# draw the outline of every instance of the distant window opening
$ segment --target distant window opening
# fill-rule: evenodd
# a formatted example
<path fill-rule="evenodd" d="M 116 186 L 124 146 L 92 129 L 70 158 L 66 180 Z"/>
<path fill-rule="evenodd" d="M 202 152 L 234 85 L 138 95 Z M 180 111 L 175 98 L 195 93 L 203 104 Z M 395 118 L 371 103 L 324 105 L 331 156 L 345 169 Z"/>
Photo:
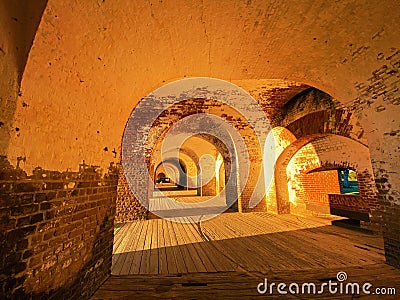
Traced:
<path fill-rule="evenodd" d="M 339 169 L 338 172 L 339 181 L 341 194 L 350 194 L 359 195 L 359 187 L 358 183 L 357 174 L 354 170 L 346 169 Z"/>

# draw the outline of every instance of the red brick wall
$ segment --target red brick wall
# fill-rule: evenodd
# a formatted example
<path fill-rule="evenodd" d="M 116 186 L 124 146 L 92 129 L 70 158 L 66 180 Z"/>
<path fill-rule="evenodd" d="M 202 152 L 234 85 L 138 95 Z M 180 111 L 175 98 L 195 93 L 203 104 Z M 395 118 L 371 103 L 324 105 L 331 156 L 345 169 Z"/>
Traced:
<path fill-rule="evenodd" d="M 107 277 L 110 273 L 113 236 L 113 221 L 116 195 L 117 173 L 113 167 L 104 176 L 97 172 L 95 167 L 85 165 L 77 172 L 54 172 L 37 169 L 31 177 L 19 169 L 14 170 L 3 156 L 0 162 L 0 223 L 1 259 L 0 263 L 1 273 L 7 276 L 0 279 L 0 293 L 7 298 L 25 299 L 31 297 L 38 299 L 54 297 L 54 299 L 88 299 L 91 295 Z"/>
<path fill-rule="evenodd" d="M 299 179 L 301 182 L 302 190 L 298 192 L 302 197 L 303 201 L 307 204 L 312 204 L 321 206 L 325 206 L 329 207 L 329 201 L 328 194 L 335 193 L 340 194 L 340 187 L 338 179 L 338 175 L 336 170 L 330 170 L 326 171 L 313 172 L 299 175 Z"/>

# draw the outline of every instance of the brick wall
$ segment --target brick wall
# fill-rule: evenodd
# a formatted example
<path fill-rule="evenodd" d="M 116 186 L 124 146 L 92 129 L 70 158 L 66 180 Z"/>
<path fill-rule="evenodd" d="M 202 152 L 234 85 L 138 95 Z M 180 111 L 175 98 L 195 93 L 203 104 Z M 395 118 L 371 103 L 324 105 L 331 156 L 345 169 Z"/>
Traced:
<path fill-rule="evenodd" d="M 353 211 L 369 213 L 370 211 L 370 206 L 368 202 L 361 196 L 348 194 L 340 195 L 342 194 L 329 194 L 329 201 L 330 207 L 345 210 L 349 210 Z"/>
<path fill-rule="evenodd" d="M 400 62 L 400 50 L 398 46 L 375 52 L 375 65 L 363 79 L 358 80 L 354 84 L 357 93 L 357 97 L 352 104 L 352 109 L 363 121 L 370 147 L 375 179 L 378 191 L 378 198 L 382 213 L 381 220 L 384 237 L 386 258 L 388 263 L 396 267 L 400 267 L 400 175 L 400 154 L 399 150 L 400 126 L 400 90 L 399 86 Z"/>
<path fill-rule="evenodd" d="M 122 167 L 120 167 L 119 170 L 117 193 L 116 207 L 115 222 L 127 222 L 135 220 L 146 219 L 148 216 L 148 212 L 146 208 L 137 200 L 130 189 L 124 173 Z"/>
<path fill-rule="evenodd" d="M 336 170 L 326 170 L 328 171 L 323 171 L 307 173 L 303 173 L 299 174 L 299 179 L 301 182 L 302 190 L 298 194 L 303 198 L 305 203 L 318 206 L 322 206 L 329 207 L 330 204 L 328 194 L 335 193 L 340 195 L 340 187 L 338 179 L 338 175 Z"/>
<path fill-rule="evenodd" d="M 1 259 L 0 263 L 1 273 L 0 293 L 6 297 L 19 299 L 32 297 L 34 299 L 50 298 L 59 299 L 87 299 L 109 275 L 113 241 L 113 222 L 118 172 L 112 166 L 105 175 L 100 174 L 95 167 L 82 164 L 78 172 L 67 172 L 47 171 L 37 167 L 32 176 L 28 176 L 20 169 L 15 169 L 9 165 L 5 157 L 1 157 L 0 189 L 1 195 L 0 220 L 1 234 Z"/>

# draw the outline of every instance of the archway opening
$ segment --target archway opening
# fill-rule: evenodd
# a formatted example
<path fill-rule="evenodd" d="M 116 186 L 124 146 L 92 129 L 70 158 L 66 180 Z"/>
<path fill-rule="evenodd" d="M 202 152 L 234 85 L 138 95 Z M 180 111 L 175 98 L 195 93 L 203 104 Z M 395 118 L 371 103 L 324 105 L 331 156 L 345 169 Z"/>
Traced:
<path fill-rule="evenodd" d="M 320 263 L 311 257 L 303 262 L 304 255 L 316 247 L 328 258 L 330 266 L 337 265 L 336 255 L 342 255 L 342 264 L 350 266 L 354 262 L 350 256 L 329 252 L 322 241 L 330 240 L 330 232 L 336 232 L 332 224 L 339 219 L 353 219 L 345 213 L 361 213 L 361 207 L 340 207 L 344 197 L 357 197 L 359 203 L 377 204 L 368 198 L 374 191 L 374 182 L 360 180 L 372 174 L 368 149 L 363 136 L 355 131 L 360 128 L 354 117 L 328 95 L 315 89 L 298 84 L 293 87 L 286 85 L 278 98 L 279 89 L 273 91 L 277 99 L 275 108 L 256 101 L 252 105 L 260 105 L 263 119 L 272 119 L 271 124 L 252 122 L 258 121 L 261 115 L 247 115 L 253 108 L 238 100 L 237 95 L 248 96 L 239 89 L 232 93 L 219 86 L 214 90 L 201 79 L 197 86 L 192 83 L 190 88 L 173 93 L 172 84 L 168 89 L 168 96 L 157 92 L 150 94 L 149 100 L 169 103 L 158 115 L 150 114 L 152 120 L 149 133 L 144 140 L 128 130 L 127 136 L 136 137 L 132 139 L 126 155 L 131 161 L 137 148 L 144 150 L 144 166 L 150 175 L 146 182 L 145 176 L 134 175 L 130 185 L 139 183 L 146 195 L 143 206 L 150 205 L 147 221 L 126 223 L 123 227 L 127 236 L 139 235 L 132 248 L 122 242 L 125 238 L 121 232 L 115 246 L 113 274 L 169 274 L 234 270 L 233 262 L 250 271 L 265 271 L 265 255 L 271 259 L 272 269 L 290 268 L 291 263 L 302 269 L 311 263 L 315 267 Z M 360 196 L 341 193 L 339 172 L 345 169 L 357 171 L 359 183 Z M 358 220 L 367 229 L 377 216 L 375 206 L 370 204 L 368 215 L 370 220 Z M 250 246 L 255 254 L 248 259 L 228 249 L 237 249 L 239 253 Z M 339 235 L 332 239 L 332 243 L 341 243 L 347 249 L 354 247 Z M 161 187 L 165 178 L 169 178 L 174 190 Z M 273 251 L 283 253 L 283 259 L 270 256 Z M 218 97 L 237 99 L 228 105 Z M 125 163 L 127 176 L 132 164 Z M 299 245 L 294 242 L 299 239 L 308 241 Z M 343 120 L 347 120 L 348 129 L 343 129 Z M 142 109 L 140 120 L 144 119 Z M 292 87 L 296 92 L 288 92 Z M 256 197 L 260 202 L 254 203 Z"/>

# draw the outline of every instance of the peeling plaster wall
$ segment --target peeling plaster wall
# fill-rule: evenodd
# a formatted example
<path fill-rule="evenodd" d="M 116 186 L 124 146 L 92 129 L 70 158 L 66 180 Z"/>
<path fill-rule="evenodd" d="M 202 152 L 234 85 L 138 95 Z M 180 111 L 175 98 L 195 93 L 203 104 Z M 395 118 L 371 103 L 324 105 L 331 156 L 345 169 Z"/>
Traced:
<path fill-rule="evenodd" d="M 73 3 L 53 0 L 49 1 L 32 48 L 22 83 L 22 96 L 18 99 L 30 105 L 28 110 L 17 109 L 15 123 L 21 129 L 20 137 L 13 137 L 9 156 L 12 161 L 24 151 L 29 157 L 25 165 L 31 169 L 38 165 L 51 169 L 65 169 L 77 165 L 83 158 L 106 165 L 112 156 L 111 150 L 119 147 L 121 134 L 132 109 L 140 99 L 165 82 L 189 76 L 207 76 L 230 80 L 273 78 L 286 78 L 314 86 L 347 103 L 351 103 L 357 96 L 356 82 L 365 82 L 381 64 L 376 57 L 382 52 L 389 56 L 392 47 L 399 47 L 397 29 L 399 4 L 395 1 L 384 1 L 378 6 L 370 2 L 361 5 L 356 1 L 344 1 L 333 3 L 323 1 L 298 3 L 294 1 L 232 3 L 232 1 L 149 2 L 80 1 Z M 50 136 L 56 141 L 49 150 L 46 145 Z M 107 145 L 109 152 L 101 151 Z M 28 147 L 35 144 L 35 150 Z"/>

